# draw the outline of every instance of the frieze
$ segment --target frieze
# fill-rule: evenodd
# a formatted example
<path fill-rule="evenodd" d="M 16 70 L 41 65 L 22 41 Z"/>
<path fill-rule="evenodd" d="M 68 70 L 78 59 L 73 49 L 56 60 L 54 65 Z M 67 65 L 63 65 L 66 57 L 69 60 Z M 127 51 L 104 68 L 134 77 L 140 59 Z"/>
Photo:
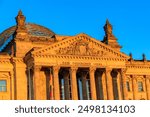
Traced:
<path fill-rule="evenodd" d="M 59 58 L 65 59 L 63 58 L 70 59 L 77 59 L 90 60 L 106 60 L 119 61 L 127 61 L 125 59 L 117 58 L 104 57 L 96 56 L 78 56 L 74 55 L 76 56 L 68 55 L 59 55 L 61 54 L 57 55 L 53 55 L 49 54 L 44 55 L 43 53 L 43 55 L 41 54 L 37 55 L 39 54 L 35 54 L 31 56 L 36 57 L 42 58 L 40 57 L 45 58 L 54 58 L 58 59 L 56 58 L 61 59 Z"/>
<path fill-rule="evenodd" d="M 56 54 L 67 55 L 79 55 L 94 56 L 101 56 L 101 57 L 105 55 L 107 53 L 105 52 L 104 54 L 104 51 L 101 51 L 96 49 L 92 47 L 90 47 L 89 42 L 88 42 L 84 40 L 80 39 L 81 40 L 78 40 L 74 42 L 72 42 L 69 46 L 62 48 L 58 48 L 60 49 L 56 50 Z"/>
<path fill-rule="evenodd" d="M 12 61 L 14 63 L 24 63 L 24 60 L 21 58 L 12 58 L 11 62 Z"/>
<path fill-rule="evenodd" d="M 102 63 L 93 63 L 94 66 L 102 66 Z"/>
<path fill-rule="evenodd" d="M 91 66 L 91 63 L 88 63 L 76 62 L 71 63 L 74 65 L 83 66 Z"/>
<path fill-rule="evenodd" d="M 59 64 L 61 65 L 70 65 L 70 62 L 63 62 L 61 63 Z"/>

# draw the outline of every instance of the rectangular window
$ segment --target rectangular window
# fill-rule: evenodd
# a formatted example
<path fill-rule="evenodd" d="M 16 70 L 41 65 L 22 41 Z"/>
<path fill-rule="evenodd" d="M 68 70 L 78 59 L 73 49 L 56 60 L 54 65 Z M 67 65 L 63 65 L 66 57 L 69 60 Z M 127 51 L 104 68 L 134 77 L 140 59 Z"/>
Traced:
<path fill-rule="evenodd" d="M 143 84 L 140 80 L 140 82 L 138 82 L 138 91 L 141 92 L 143 91 Z"/>
<path fill-rule="evenodd" d="M 0 80 L 0 92 L 6 92 L 7 91 L 6 84 L 6 80 Z"/>
<path fill-rule="evenodd" d="M 127 81 L 126 83 L 127 91 L 130 91 L 130 83 Z"/>

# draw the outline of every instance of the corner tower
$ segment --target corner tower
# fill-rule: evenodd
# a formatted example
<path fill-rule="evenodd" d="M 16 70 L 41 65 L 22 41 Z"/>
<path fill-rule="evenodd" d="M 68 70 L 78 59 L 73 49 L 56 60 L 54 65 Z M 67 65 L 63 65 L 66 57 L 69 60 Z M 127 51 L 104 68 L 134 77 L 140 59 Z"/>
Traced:
<path fill-rule="evenodd" d="M 112 30 L 113 32 L 113 28 L 108 19 L 107 18 L 106 23 L 104 26 L 105 35 L 104 38 L 102 42 L 106 44 L 119 51 L 120 51 L 121 47 L 118 43 L 117 40 L 118 39 L 114 36 Z"/>

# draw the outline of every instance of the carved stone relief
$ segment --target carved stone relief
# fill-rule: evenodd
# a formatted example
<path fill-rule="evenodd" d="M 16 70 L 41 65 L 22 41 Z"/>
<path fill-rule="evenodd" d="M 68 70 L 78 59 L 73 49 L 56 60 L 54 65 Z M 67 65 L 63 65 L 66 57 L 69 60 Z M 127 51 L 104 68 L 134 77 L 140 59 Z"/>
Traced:
<path fill-rule="evenodd" d="M 67 55 L 65 54 L 70 55 L 79 55 L 94 56 L 102 56 L 107 53 L 103 53 L 105 52 L 103 51 L 98 50 L 93 47 L 90 47 L 89 42 L 87 42 L 83 40 L 78 40 L 72 43 L 68 46 L 63 48 L 58 48 L 60 49 L 56 50 L 56 54 Z"/>

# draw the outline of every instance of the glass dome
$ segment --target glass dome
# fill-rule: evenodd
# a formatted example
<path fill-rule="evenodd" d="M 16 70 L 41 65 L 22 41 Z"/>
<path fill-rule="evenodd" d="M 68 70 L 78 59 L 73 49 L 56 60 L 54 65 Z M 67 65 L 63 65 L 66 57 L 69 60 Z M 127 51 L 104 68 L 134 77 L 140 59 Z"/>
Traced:
<path fill-rule="evenodd" d="M 51 30 L 47 28 L 36 24 L 30 23 L 26 23 L 27 33 L 32 36 L 41 36 L 48 37 L 52 37 L 56 34 L 55 33 L 51 31 Z M 2 50 L 3 46 L 6 46 L 13 38 L 13 36 L 16 30 L 16 26 L 12 26 L 14 27 L 11 27 L 4 31 L 0 34 L 0 51 Z"/>

